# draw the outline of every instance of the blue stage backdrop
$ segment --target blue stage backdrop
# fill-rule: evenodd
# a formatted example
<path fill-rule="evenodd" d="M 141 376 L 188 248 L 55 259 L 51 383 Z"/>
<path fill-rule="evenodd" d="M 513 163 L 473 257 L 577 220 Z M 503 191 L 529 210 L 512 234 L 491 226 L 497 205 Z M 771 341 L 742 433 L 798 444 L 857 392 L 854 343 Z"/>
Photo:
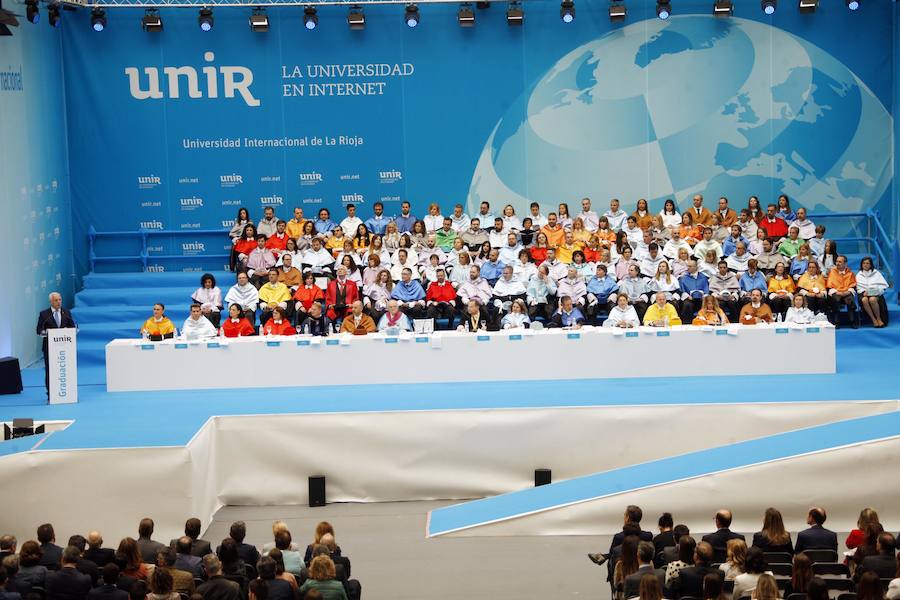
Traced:
<path fill-rule="evenodd" d="M 3 241 L 3 259 L 0 263 L 0 277 L 4 292 L 0 307 L 0 356 L 16 355 L 23 367 L 40 357 L 40 342 L 34 330 L 38 310 L 47 306 L 49 292 L 57 290 L 64 294 L 66 307 L 72 304 L 73 272 L 69 191 L 66 156 L 66 131 L 60 32 L 42 23 L 36 27 L 23 20 L 23 25 L 12 29 L 14 35 L 0 37 L 0 237 Z M 19 6 L 6 4 L 16 12 Z"/>
<path fill-rule="evenodd" d="M 575 23 L 562 24 L 556 2 L 527 3 L 524 27 L 508 27 L 501 4 L 479 11 L 474 29 L 457 27 L 455 5 L 421 6 L 421 24 L 413 30 L 402 24 L 402 6 L 367 7 L 365 31 L 349 31 L 344 8 L 322 8 L 317 30 L 305 31 L 300 8 L 269 10 L 270 31 L 251 33 L 246 9 L 216 8 L 214 30 L 201 33 L 194 10 L 162 11 L 165 29 L 161 34 L 142 33 L 137 10 L 110 10 L 108 29 L 99 35 L 90 30 L 87 14 L 66 15 L 64 42 L 77 260 L 85 268 L 85 232 L 90 223 L 103 230 L 226 228 L 240 206 L 248 206 L 255 219 L 268 204 L 286 219 L 297 205 L 310 217 L 324 206 L 341 219 L 345 203 L 357 203 L 365 216 L 377 200 L 393 215 L 405 199 L 420 213 L 433 201 L 446 213 L 459 201 L 472 213 L 484 199 L 496 210 L 510 202 L 521 214 L 533 200 L 546 212 L 589 195 L 601 210 L 616 196 L 629 211 L 640 197 L 649 199 L 655 212 L 669 196 L 682 206 L 698 191 L 712 203 L 723 194 L 738 208 L 754 193 L 767 203 L 783 192 L 813 211 L 855 211 L 876 207 L 889 214 L 892 178 L 892 4 L 867 1 L 854 13 L 837 0 L 824 1 L 815 15 L 798 14 L 796 3 L 783 3 L 775 17 L 764 17 L 757 2 L 741 2 L 734 19 L 715 19 L 708 0 L 680 0 L 670 21 L 659 21 L 651 0 L 630 1 L 626 23 L 609 23 L 606 1 L 578 2 Z M 154 248 L 158 252 L 222 252 L 222 244 L 199 240 L 177 248 Z"/>

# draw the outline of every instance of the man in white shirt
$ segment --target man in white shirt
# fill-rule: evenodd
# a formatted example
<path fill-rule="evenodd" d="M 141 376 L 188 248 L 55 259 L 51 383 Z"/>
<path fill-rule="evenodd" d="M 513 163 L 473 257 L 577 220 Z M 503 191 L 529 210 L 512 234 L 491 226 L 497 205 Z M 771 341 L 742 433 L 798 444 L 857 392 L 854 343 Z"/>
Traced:
<path fill-rule="evenodd" d="M 747 240 L 755 240 L 758 228 L 757 223 L 751 218 L 748 209 L 742 209 L 737 220 L 736 224 L 740 226 L 742 230 L 742 236 Z"/>
<path fill-rule="evenodd" d="M 816 227 L 814 223 L 807 218 L 807 212 L 805 208 L 801 207 L 796 210 L 796 220 L 790 223 L 788 227 L 797 227 L 799 230 L 799 237 L 804 240 L 809 240 L 815 237 L 816 233 Z"/>
<path fill-rule="evenodd" d="M 642 276 L 653 278 L 656 276 L 658 270 L 659 264 L 665 260 L 664 256 L 659 251 L 658 245 L 654 242 L 651 242 L 648 247 L 648 254 L 640 262 L 640 271 Z"/>
<path fill-rule="evenodd" d="M 680 249 L 684 248 L 690 257 L 692 249 L 688 243 L 681 238 L 679 229 L 673 229 L 671 232 L 671 239 L 667 241 L 662 251 L 663 256 L 671 260 L 677 260 Z"/>
<path fill-rule="evenodd" d="M 507 233 L 507 243 L 500 248 L 499 258 L 502 263 L 506 265 L 511 265 L 518 260 L 518 256 L 523 247 L 518 241 L 516 234 L 512 233 Z"/>
<path fill-rule="evenodd" d="M 585 229 L 593 233 L 599 228 L 599 215 L 591 210 L 591 201 L 588 197 L 581 200 L 582 212 L 578 215 L 582 220 Z"/>
<path fill-rule="evenodd" d="M 256 229 L 258 234 L 264 235 L 268 238 L 274 235 L 277 231 L 277 224 L 278 220 L 274 213 L 274 208 L 270 206 L 264 207 L 264 215 L 257 225 Z"/>
<path fill-rule="evenodd" d="M 730 255 L 725 259 L 728 269 L 735 272 L 739 276 L 748 270 L 748 262 L 751 257 L 747 250 L 747 245 L 742 241 L 740 241 L 735 244 L 735 252 Z"/>
<path fill-rule="evenodd" d="M 497 311 L 497 316 L 509 311 L 510 305 L 517 299 L 525 299 L 526 293 L 525 285 L 513 276 L 514 268 L 510 265 L 506 265 L 503 270 L 503 274 L 499 280 L 495 283 L 493 290 L 493 304 Z"/>
<path fill-rule="evenodd" d="M 216 329 L 208 319 L 202 315 L 200 304 L 195 303 L 190 306 L 190 315 L 185 321 L 182 330 L 183 335 L 187 339 L 203 339 L 216 336 Z"/>
<path fill-rule="evenodd" d="M 350 204 L 346 205 L 347 216 L 341 221 L 340 225 L 345 235 L 349 238 L 351 238 L 356 235 L 359 225 L 363 223 L 361 219 L 356 216 L 356 208 L 354 204 Z"/>
<path fill-rule="evenodd" d="M 302 256 L 302 271 L 312 270 L 314 274 L 333 276 L 334 270 L 334 258 L 332 254 L 322 247 L 322 239 L 317 236 L 312 239 L 311 246 Z"/>
<path fill-rule="evenodd" d="M 703 227 L 703 239 L 698 242 L 695 246 L 693 256 L 701 261 L 705 258 L 706 254 L 709 250 L 713 250 L 715 252 L 717 261 L 722 258 L 723 254 L 722 245 L 717 241 L 713 239 L 713 231 L 711 227 Z"/>
<path fill-rule="evenodd" d="M 649 247 L 653 240 L 652 233 L 648 230 L 643 230 L 642 235 L 642 240 L 637 243 L 634 247 L 633 258 L 638 261 L 642 261 L 649 256 Z"/>
<path fill-rule="evenodd" d="M 397 253 L 397 261 L 392 265 L 390 270 L 391 276 L 394 281 L 400 281 L 402 278 L 403 270 L 408 268 L 411 272 L 411 277 L 419 281 L 420 277 L 418 266 L 408 255 L 408 251 L 404 248 L 400 248 Z"/>
<path fill-rule="evenodd" d="M 469 228 L 471 220 L 469 216 L 464 213 L 464 208 L 462 204 L 455 204 L 453 213 L 450 217 L 452 228 L 459 233 L 461 233 Z"/>
<path fill-rule="evenodd" d="M 229 306 L 232 304 L 238 304 L 241 308 L 244 315 L 252 325 L 255 321 L 255 315 L 259 301 L 258 289 L 249 282 L 249 278 L 246 272 L 239 272 L 237 275 L 237 283 L 231 287 L 227 293 L 224 300 L 225 306 Z"/>
<path fill-rule="evenodd" d="M 486 200 L 480 203 L 480 211 L 478 215 L 479 221 L 483 229 L 489 229 L 493 227 L 495 218 L 490 209 L 490 205 Z"/>
<path fill-rule="evenodd" d="M 549 275 L 553 278 L 554 281 L 558 281 L 567 275 L 568 266 L 560 261 L 556 257 L 556 248 L 549 248 L 547 252 L 547 258 L 542 265 L 546 265 L 549 271 Z"/>
<path fill-rule="evenodd" d="M 532 202 L 530 205 L 530 218 L 532 219 L 532 223 L 535 229 L 539 230 L 542 227 L 547 224 L 547 219 L 540 211 L 540 205 L 536 202 Z"/>
<path fill-rule="evenodd" d="M 620 204 L 619 200 L 614 198 L 610 202 L 610 209 L 605 212 L 603 216 L 606 216 L 611 229 L 617 232 L 621 230 L 624 225 L 627 218 L 627 212 L 620 210 Z"/>
<path fill-rule="evenodd" d="M 486 306 L 492 297 L 493 291 L 487 281 L 482 278 L 480 273 L 480 269 L 477 265 L 473 265 L 470 269 L 469 274 L 469 278 L 466 282 L 462 283 L 457 291 L 462 307 L 466 306 L 470 300 L 473 300 L 483 307 Z"/>
<path fill-rule="evenodd" d="M 502 218 L 496 217 L 494 220 L 494 227 L 489 232 L 489 241 L 492 248 L 500 248 L 505 244 L 507 239 L 506 235 L 507 231 L 504 228 Z"/>

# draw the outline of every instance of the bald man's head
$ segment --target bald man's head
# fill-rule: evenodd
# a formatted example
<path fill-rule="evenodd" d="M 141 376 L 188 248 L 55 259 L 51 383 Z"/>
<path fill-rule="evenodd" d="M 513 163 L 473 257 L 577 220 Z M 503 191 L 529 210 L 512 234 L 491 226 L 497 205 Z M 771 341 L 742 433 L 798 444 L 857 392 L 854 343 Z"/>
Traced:
<path fill-rule="evenodd" d="M 87 543 L 90 548 L 94 549 L 98 549 L 102 547 L 103 541 L 102 534 L 98 531 L 94 530 L 89 533 L 87 537 Z"/>
<path fill-rule="evenodd" d="M 716 514 L 715 521 L 718 528 L 729 528 L 731 524 L 732 520 L 732 514 L 730 510 L 724 509 L 720 509 Z"/>

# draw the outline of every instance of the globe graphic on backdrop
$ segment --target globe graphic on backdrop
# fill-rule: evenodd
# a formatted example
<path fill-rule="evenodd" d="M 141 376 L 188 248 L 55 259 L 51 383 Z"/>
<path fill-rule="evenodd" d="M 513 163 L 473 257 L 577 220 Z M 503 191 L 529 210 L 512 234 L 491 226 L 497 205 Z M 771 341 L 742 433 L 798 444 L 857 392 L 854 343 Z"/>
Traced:
<path fill-rule="evenodd" d="M 848 68 L 825 51 L 781 29 L 750 20 L 697 15 L 643 21 L 606 34 L 566 54 L 506 111 L 488 138 L 472 177 L 467 208 L 474 215 L 484 199 L 496 208 L 510 202 L 521 216 L 535 200 L 547 211 L 566 201 L 575 213 L 583 196 L 594 198 L 594 209 L 605 210 L 610 197 L 620 198 L 624 209 L 631 212 L 638 198 L 650 199 L 653 212 L 660 210 L 663 198 L 672 198 L 683 207 L 694 193 L 702 193 L 710 206 L 721 194 L 730 198 L 732 206 L 745 207 L 748 196 L 756 194 L 765 205 L 783 193 L 812 210 L 857 211 L 878 202 L 892 181 L 891 144 L 892 118 L 879 100 Z"/>

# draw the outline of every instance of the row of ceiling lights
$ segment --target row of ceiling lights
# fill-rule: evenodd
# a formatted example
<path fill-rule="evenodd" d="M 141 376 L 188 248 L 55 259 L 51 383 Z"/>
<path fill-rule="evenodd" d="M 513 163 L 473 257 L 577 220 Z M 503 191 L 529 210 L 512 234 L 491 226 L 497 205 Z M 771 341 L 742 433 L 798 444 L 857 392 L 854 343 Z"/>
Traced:
<path fill-rule="evenodd" d="M 144 31 L 157 32 L 163 30 L 163 21 L 157 9 L 147 9 L 141 21 Z M 250 29 L 257 32 L 268 32 L 269 22 L 265 9 L 254 8 L 249 18 Z M 524 10 L 519 0 L 510 0 L 506 14 L 508 25 L 521 25 L 524 21 Z M 361 30 L 365 28 L 365 16 L 361 7 L 354 6 L 349 9 L 347 20 L 350 30 Z M 460 27 L 472 27 L 475 23 L 475 13 L 469 3 L 463 3 L 456 14 Z M 612 0 L 609 7 L 609 17 L 613 22 L 623 21 L 627 15 L 625 0 Z M 210 31 L 215 23 L 212 9 L 205 7 L 199 10 L 198 24 L 201 31 Z M 404 11 L 404 22 L 412 29 L 420 23 L 420 13 L 417 4 L 407 4 Z M 714 0 L 713 14 L 717 16 L 731 16 L 734 11 L 734 0 Z M 91 17 L 91 27 L 99 32 L 106 28 L 107 22 L 104 8 L 94 8 Z M 575 17 L 574 0 L 562 0 L 560 7 L 560 18 L 565 23 L 571 23 Z M 305 6 L 303 19 L 304 27 L 310 31 L 318 26 L 317 9 L 312 6 Z M 26 17 L 29 22 L 36 23 L 40 20 L 38 0 L 26 0 Z M 668 19 L 672 13 L 672 0 L 657 0 L 656 13 L 659 19 Z M 56 28 L 60 21 L 60 4 L 54 3 L 48 6 L 48 23 Z M 819 4 L 819 0 L 798 0 L 800 12 L 814 12 Z M 775 14 L 778 0 L 761 0 L 761 10 L 768 15 Z M 844 0 L 848 9 L 855 10 L 859 8 L 861 0 Z M 477 2 L 478 8 L 486 8 L 490 2 Z"/>

